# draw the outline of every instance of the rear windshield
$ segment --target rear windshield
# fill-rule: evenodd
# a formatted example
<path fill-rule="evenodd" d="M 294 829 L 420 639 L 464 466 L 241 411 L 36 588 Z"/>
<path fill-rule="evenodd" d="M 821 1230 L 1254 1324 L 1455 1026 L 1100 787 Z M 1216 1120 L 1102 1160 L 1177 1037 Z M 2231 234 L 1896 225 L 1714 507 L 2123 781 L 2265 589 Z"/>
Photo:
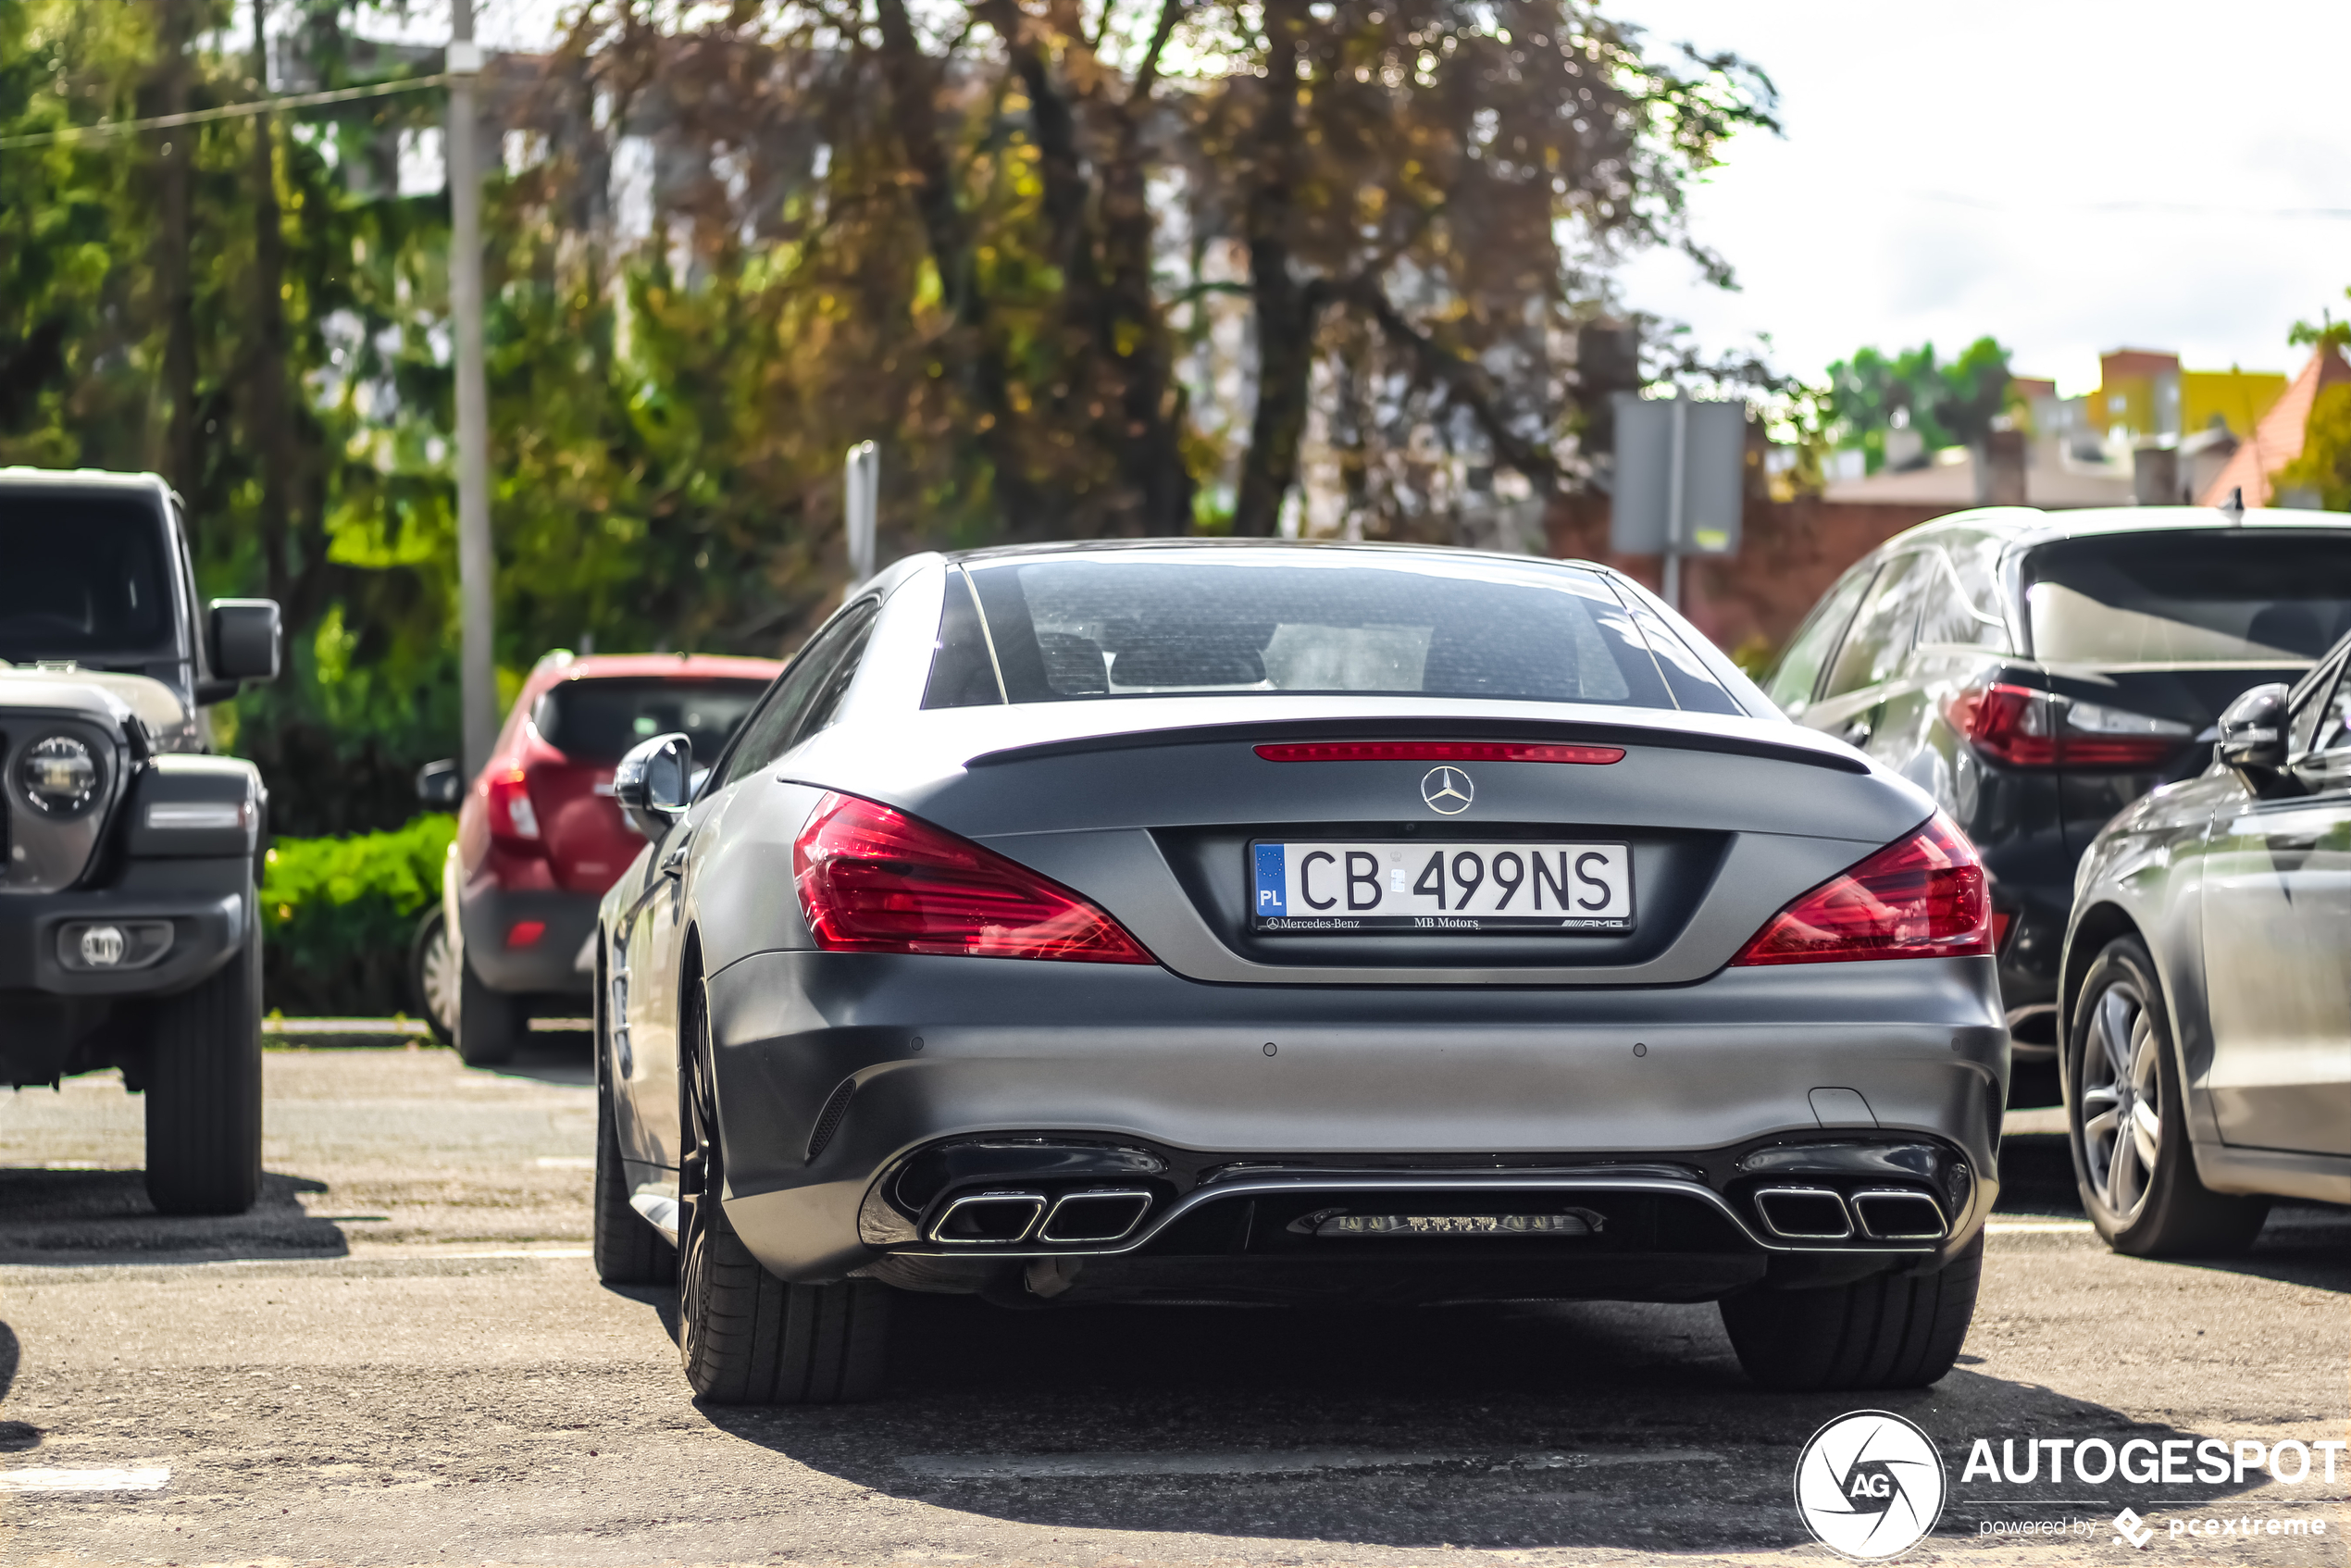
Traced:
<path fill-rule="evenodd" d="M 1357 693 L 1499 699 L 1740 712 L 1703 664 L 1653 615 L 1636 617 L 1599 575 L 1574 567 L 1462 556 L 1380 557 L 1364 553 L 1196 549 L 971 563 L 967 574 L 952 573 L 926 707 L 1196 694 Z"/>
<path fill-rule="evenodd" d="M 166 650 L 171 642 L 170 579 L 164 526 L 153 504 L 116 495 L 29 494 L 0 488 L 0 658 L 19 663 L 89 655 L 144 653 Z"/>
<path fill-rule="evenodd" d="M 2133 534 L 2070 540 L 2039 547 L 2025 557 L 2022 579 L 2035 658 L 2101 665 L 2269 665 L 2314 660 L 2351 628 L 2351 535 L 2243 530 Z"/>
<path fill-rule="evenodd" d="M 694 680 L 615 677 L 577 678 L 561 683 L 541 695 L 532 717 L 541 738 L 576 761 L 613 763 L 640 741 L 665 733 L 681 732 L 690 737 L 697 764 L 711 764 L 768 684 L 750 679 Z"/>

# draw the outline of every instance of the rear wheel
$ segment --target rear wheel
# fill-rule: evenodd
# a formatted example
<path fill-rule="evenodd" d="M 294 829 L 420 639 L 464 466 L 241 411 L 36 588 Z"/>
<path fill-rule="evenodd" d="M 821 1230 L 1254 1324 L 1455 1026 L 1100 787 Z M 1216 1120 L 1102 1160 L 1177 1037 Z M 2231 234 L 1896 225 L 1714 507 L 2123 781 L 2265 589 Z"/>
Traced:
<path fill-rule="evenodd" d="M 529 1012 L 524 998 L 492 989 L 475 974 L 469 963 L 461 963 L 458 1016 L 455 1044 L 461 1058 L 469 1066 L 500 1065 L 511 1060 L 528 1030 Z"/>
<path fill-rule="evenodd" d="M 459 958 L 448 938 L 444 911 L 436 904 L 419 924 L 410 949 L 408 975 L 411 1000 L 437 1039 L 443 1045 L 454 1043 L 459 1025 L 460 996 Z"/>
<path fill-rule="evenodd" d="M 2263 1225 L 2270 1200 L 2215 1193 L 2203 1186 L 2195 1170 L 2179 1069 L 2164 1001 L 2150 955 L 2138 937 L 2122 937 L 2107 945 L 2085 977 L 2062 1062 L 2070 1140 L 2084 1209 L 2101 1236 L 2119 1252 L 2145 1256 L 2234 1252 L 2248 1247 Z"/>
<path fill-rule="evenodd" d="M 710 1086 L 707 1027 L 699 977 L 689 974 L 680 1057 L 682 1154 L 680 1163 L 679 1343 L 688 1380 L 695 1394 L 714 1404 L 768 1405 L 845 1402 L 877 1394 L 884 1377 L 889 1290 L 866 1279 L 812 1285 L 786 1283 L 767 1272 L 743 1244 L 723 1210 L 724 1164 Z"/>
<path fill-rule="evenodd" d="M 1752 1290 L 1722 1300 L 1720 1313 L 1743 1368 L 1753 1381 L 1767 1388 L 1788 1391 L 1922 1388 L 1944 1376 L 1956 1361 L 1972 1318 L 1981 1273 L 1983 1237 L 1980 1233 L 1939 1270 L 1923 1276 L 1889 1273 L 1843 1286 L 1813 1289 Z"/>
<path fill-rule="evenodd" d="M 261 1174 L 262 1061 L 260 1039 L 260 952 L 257 938 L 218 972 L 191 990 L 162 1000 L 154 1014 L 153 1052 L 145 1088 L 146 1150 L 144 1186 L 157 1211 L 171 1214 L 230 1214 L 245 1212 L 258 1198 Z"/>

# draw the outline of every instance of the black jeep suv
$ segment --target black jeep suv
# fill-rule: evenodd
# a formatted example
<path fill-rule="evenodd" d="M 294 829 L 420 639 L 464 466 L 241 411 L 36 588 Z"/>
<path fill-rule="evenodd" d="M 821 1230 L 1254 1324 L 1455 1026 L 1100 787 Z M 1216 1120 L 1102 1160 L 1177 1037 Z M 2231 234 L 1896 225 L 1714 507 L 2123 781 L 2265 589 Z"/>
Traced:
<path fill-rule="evenodd" d="M 255 877 L 266 831 L 267 793 L 250 763 L 206 754 L 209 727 L 201 710 L 279 669 L 279 609 L 271 601 L 220 600 L 199 611 L 179 498 L 156 477 L 0 467 L 0 1082 L 19 1088 L 115 1065 L 146 1099 L 146 1188 L 158 1210 L 179 1213 L 238 1213 L 255 1201 L 261 1175 L 260 956 Z"/>

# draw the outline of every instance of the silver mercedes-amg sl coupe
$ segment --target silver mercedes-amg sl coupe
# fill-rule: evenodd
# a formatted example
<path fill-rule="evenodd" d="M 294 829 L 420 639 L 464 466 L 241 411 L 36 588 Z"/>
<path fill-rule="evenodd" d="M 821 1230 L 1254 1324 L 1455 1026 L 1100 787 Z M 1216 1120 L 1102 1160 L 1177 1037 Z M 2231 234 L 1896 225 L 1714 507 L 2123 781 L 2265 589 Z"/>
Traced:
<path fill-rule="evenodd" d="M 1717 1302 L 1747 1374 L 1776 1389 L 1926 1385 L 1951 1367 L 1973 1309 L 2009 1066 L 1981 863 L 1924 792 L 1838 741 L 1793 725 L 1698 632 L 1629 579 L 1595 566 L 1429 548 L 1198 541 L 1091 543 L 912 557 L 855 591 L 788 666 L 704 776 L 683 736 L 653 737 L 623 761 L 614 788 L 649 845 L 603 903 L 598 932 L 596 1260 L 607 1281 L 678 1284 L 682 1356 L 693 1389 L 715 1403 L 856 1399 L 881 1385 L 888 1306 L 895 1291 L 956 1292 L 1054 1311 L 1108 1302 L 1389 1305 L 1586 1299 Z"/>

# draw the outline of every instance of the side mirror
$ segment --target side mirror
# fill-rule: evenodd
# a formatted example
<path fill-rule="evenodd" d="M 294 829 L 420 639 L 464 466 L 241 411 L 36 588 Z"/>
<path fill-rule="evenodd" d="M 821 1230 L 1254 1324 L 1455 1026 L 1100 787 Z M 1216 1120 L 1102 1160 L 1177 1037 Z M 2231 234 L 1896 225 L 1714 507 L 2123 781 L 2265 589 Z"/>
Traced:
<path fill-rule="evenodd" d="M 2282 682 L 2260 685 L 2241 693 L 2223 712 L 2219 722 L 2220 737 L 2215 747 L 2216 759 L 2223 765 L 2248 776 L 2248 780 L 2260 785 L 2284 766 L 2287 743 L 2287 685 Z"/>
<path fill-rule="evenodd" d="M 280 674 L 281 633 L 280 606 L 274 600 L 214 600 L 209 606 L 206 648 L 211 675 L 218 682 L 268 681 Z"/>
<path fill-rule="evenodd" d="M 427 807 L 438 810 L 454 809 L 460 804 L 466 782 L 455 759 L 440 759 L 424 765 L 415 777 L 417 798 Z"/>
<path fill-rule="evenodd" d="M 643 741 L 626 753 L 616 766 L 613 784 L 614 797 L 631 827 L 646 839 L 658 840 L 684 814 L 691 796 L 693 765 L 690 737 L 680 733 L 669 733 Z"/>

